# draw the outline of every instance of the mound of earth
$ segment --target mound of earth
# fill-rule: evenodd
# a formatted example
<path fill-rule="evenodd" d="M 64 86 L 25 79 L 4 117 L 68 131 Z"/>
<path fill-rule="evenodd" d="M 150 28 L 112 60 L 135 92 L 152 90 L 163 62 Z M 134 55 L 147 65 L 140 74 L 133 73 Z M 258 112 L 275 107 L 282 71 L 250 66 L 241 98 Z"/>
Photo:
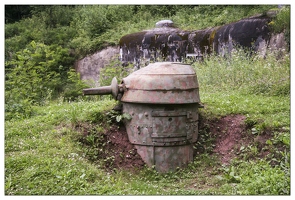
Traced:
<path fill-rule="evenodd" d="M 219 119 L 208 121 L 205 120 L 200 122 L 200 131 L 205 124 L 207 124 L 208 130 L 205 130 L 210 133 L 210 137 L 214 138 L 213 147 L 214 147 L 212 153 L 217 154 L 222 164 L 228 164 L 231 160 L 239 155 L 243 154 L 247 147 L 252 146 L 256 148 L 256 152 L 253 152 L 253 158 L 260 158 L 264 157 L 269 153 L 267 150 L 263 150 L 266 140 L 270 139 L 272 134 L 265 132 L 259 135 L 253 134 L 251 127 L 247 127 L 245 123 L 246 116 L 240 115 L 229 115 Z"/>
<path fill-rule="evenodd" d="M 143 160 L 141 158 L 133 144 L 130 143 L 128 137 L 126 130 L 124 126 L 121 126 L 117 128 L 112 128 L 111 130 L 107 132 L 107 139 L 108 143 L 106 147 L 110 153 L 111 151 L 114 158 L 112 165 L 112 166 L 116 168 L 131 169 L 131 168 L 138 169 L 142 168 L 145 164 Z"/>

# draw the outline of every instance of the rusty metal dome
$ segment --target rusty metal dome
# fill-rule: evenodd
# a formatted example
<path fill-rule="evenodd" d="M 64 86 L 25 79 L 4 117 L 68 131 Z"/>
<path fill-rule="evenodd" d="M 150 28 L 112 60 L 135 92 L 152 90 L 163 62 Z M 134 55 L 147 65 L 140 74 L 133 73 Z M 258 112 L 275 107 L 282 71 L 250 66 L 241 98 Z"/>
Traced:
<path fill-rule="evenodd" d="M 158 104 L 177 104 L 200 103 L 199 88 L 197 76 L 193 68 L 189 65 L 181 63 L 175 62 L 158 62 L 156 63 L 152 63 L 145 67 L 131 74 L 125 78 L 124 77 L 122 83 L 124 86 L 124 94 L 121 100 L 123 102 L 143 103 Z"/>

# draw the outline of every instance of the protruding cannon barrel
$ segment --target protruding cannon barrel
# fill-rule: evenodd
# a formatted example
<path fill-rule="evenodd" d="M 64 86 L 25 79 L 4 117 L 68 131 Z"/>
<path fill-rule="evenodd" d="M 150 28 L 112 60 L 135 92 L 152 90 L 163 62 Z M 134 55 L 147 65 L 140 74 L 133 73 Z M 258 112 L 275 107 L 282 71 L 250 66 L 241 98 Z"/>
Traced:
<path fill-rule="evenodd" d="M 110 86 L 104 86 L 96 88 L 91 88 L 83 89 L 83 94 L 86 95 L 107 95 L 112 94 L 112 95 L 116 100 L 117 98 L 119 90 L 119 87 L 117 83 L 117 79 L 114 77 Z"/>
<path fill-rule="evenodd" d="M 86 95 L 107 95 L 112 94 L 112 87 L 110 86 L 102 86 L 104 87 L 95 88 L 91 88 L 83 89 L 83 94 Z"/>

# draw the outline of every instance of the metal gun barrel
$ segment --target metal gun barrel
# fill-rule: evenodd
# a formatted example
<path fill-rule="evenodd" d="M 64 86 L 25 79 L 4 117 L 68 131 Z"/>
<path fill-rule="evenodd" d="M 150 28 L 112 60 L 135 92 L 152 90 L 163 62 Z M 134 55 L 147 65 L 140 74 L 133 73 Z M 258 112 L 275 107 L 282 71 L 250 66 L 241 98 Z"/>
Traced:
<path fill-rule="evenodd" d="M 116 100 L 119 93 L 119 87 L 117 81 L 118 80 L 114 77 L 110 86 L 104 86 L 96 88 L 91 88 L 83 89 L 83 94 L 86 95 L 107 95 L 111 94 Z"/>
<path fill-rule="evenodd" d="M 93 88 L 83 89 L 83 94 L 86 95 L 107 95 L 112 94 L 112 87 L 110 86 L 102 86 L 104 87 Z"/>

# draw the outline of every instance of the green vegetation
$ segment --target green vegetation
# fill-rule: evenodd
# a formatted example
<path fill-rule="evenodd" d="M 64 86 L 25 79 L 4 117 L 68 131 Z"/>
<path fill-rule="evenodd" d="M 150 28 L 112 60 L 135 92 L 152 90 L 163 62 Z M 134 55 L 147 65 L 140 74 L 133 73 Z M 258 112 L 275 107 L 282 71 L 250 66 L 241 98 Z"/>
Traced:
<path fill-rule="evenodd" d="M 111 84 L 113 77 L 116 77 L 118 79 L 118 83 L 120 81 L 127 76 L 133 71 L 132 66 L 132 64 L 130 64 L 126 66 L 123 67 L 121 63 L 118 59 L 114 59 L 110 61 L 110 63 L 103 68 L 100 73 L 100 77 L 99 81 L 101 86 L 104 86 L 111 85 Z"/>
<path fill-rule="evenodd" d="M 6 62 L 7 69 L 6 70 L 6 86 L 5 94 L 7 118 L 9 119 L 15 114 L 20 114 L 26 116 L 31 116 L 31 105 L 42 105 L 46 100 L 50 100 L 52 96 L 59 96 L 58 92 L 60 92 L 62 87 L 66 82 L 67 74 L 62 65 L 61 64 L 66 62 L 66 58 L 67 50 L 55 45 L 48 46 L 41 43 L 35 43 L 33 40 L 27 47 L 27 48 L 15 54 L 17 58 Z"/>
<path fill-rule="evenodd" d="M 230 59 L 221 58 L 218 56 L 213 56 L 209 57 L 202 62 L 193 64 L 196 70 L 200 84 L 201 90 L 201 99 L 203 103 L 209 102 L 207 114 L 208 118 L 211 114 L 213 118 L 217 116 L 223 116 L 227 114 L 231 114 L 238 113 L 249 116 L 253 122 L 264 121 L 256 124 L 260 128 L 289 126 L 289 122 L 290 94 L 290 58 L 287 54 L 284 59 L 276 60 L 276 53 L 270 53 L 266 60 L 258 56 L 247 58 L 247 53 L 238 50 L 232 54 Z"/>
<path fill-rule="evenodd" d="M 198 143 L 206 147 L 203 153 L 198 154 L 190 165 L 173 173 L 161 174 L 150 168 L 128 170 L 111 168 L 112 157 L 102 157 L 106 143 L 102 138 L 105 131 L 118 126 L 116 122 L 117 114 L 111 110 L 117 103 L 107 98 L 81 96 L 81 89 L 87 87 L 72 69 L 74 60 L 108 45 L 117 44 L 120 37 L 125 34 L 153 27 L 156 22 L 164 18 L 171 18 L 181 29 L 199 29 L 223 24 L 256 14 L 265 12 L 275 6 L 173 6 L 125 6 L 39 6 L 25 7 L 24 14 L 25 18 L 17 21 L 15 15 L 10 15 L 5 26 L 5 184 L 5 195 L 184 195 L 290 195 L 290 59 L 288 51 L 278 59 L 276 52 L 270 53 L 264 58 L 254 55 L 250 57 L 242 51 L 237 51 L 229 58 L 214 56 L 205 58 L 203 62 L 191 63 L 198 75 L 201 100 L 205 107 L 200 110 L 202 119 L 213 121 L 230 114 L 243 114 L 246 118 L 247 134 L 255 139 L 249 144 L 240 147 L 239 154 L 227 165 L 221 163 L 219 156 L 212 151 L 215 139 L 207 129 L 200 130 Z M 107 84 L 113 76 L 124 77 L 126 72 L 117 67 L 117 62 L 112 62 L 104 71 L 103 84 Z M 267 132 L 271 136 L 263 144 L 262 149 L 269 152 L 265 157 L 257 157 L 259 149 L 255 138 L 262 136 Z M 280 20 L 286 22 L 282 29 L 288 31 L 288 17 L 277 17 L 272 24 L 283 24 Z M 87 128 L 90 134 L 84 137 L 83 128 Z M 281 11 L 282 16 L 290 11 L 286 9 Z"/>
<path fill-rule="evenodd" d="M 279 33 L 283 32 L 285 36 L 287 44 L 289 45 L 289 50 L 290 48 L 290 7 L 283 7 L 283 9 L 279 10 L 275 9 L 273 10 L 277 11 L 276 19 L 271 21 L 270 24 L 271 27 L 275 33 Z"/>
<path fill-rule="evenodd" d="M 253 86 L 246 81 L 239 82 L 239 88 L 234 83 L 237 79 L 222 79 L 208 83 L 212 78 L 212 71 L 215 66 L 224 64 L 224 68 L 218 67 L 219 73 L 234 76 L 236 72 L 228 69 L 236 66 L 236 62 L 228 63 L 228 60 L 216 57 L 212 57 L 203 63 L 194 63 L 199 79 L 202 101 L 206 107 L 200 111 L 203 118 L 212 119 L 231 114 L 242 114 L 248 117 L 245 122 L 251 128 L 249 134 L 262 134 L 266 130 L 270 130 L 273 137 L 265 142 L 265 147 L 271 153 L 263 159 L 250 158 L 257 151 L 255 144 L 245 147 L 241 156 L 235 159 L 228 165 L 222 165 L 217 156 L 209 149 L 215 139 L 210 137 L 210 132 L 200 131 L 200 142 L 207 145 L 207 151 L 197 156 L 189 166 L 174 173 L 160 174 L 153 169 L 145 168 L 141 170 L 127 171 L 123 169 L 114 169 L 110 172 L 105 170 L 104 166 L 111 163 L 112 157 L 98 159 L 104 145 L 101 139 L 104 130 L 114 126 L 112 118 L 115 114 L 109 112 L 116 102 L 112 100 L 91 101 L 82 99 L 69 103 L 59 99 L 42 107 L 34 106 L 34 116 L 27 119 L 12 119 L 5 122 L 5 193 L 9 195 L 27 195 L 31 194 L 48 195 L 81 195 L 85 194 L 130 195 L 152 195 L 156 194 L 175 195 L 206 195 L 210 194 L 221 195 L 258 195 L 262 194 L 275 195 L 290 194 L 290 93 L 274 93 L 270 90 L 263 90 L 258 93 L 252 93 Z M 272 85 L 273 90 L 279 89 L 271 83 L 278 78 L 284 80 L 280 85 L 289 83 L 290 62 L 287 55 L 275 68 L 268 64 L 274 58 L 260 59 L 260 66 L 270 67 L 268 73 L 261 74 L 254 71 L 252 75 L 258 78 L 266 76 L 264 85 Z M 82 132 L 78 127 L 82 124 L 91 126 L 92 134 L 85 138 L 88 142 L 88 146 L 82 145 L 80 140 Z M 238 63 L 246 66 L 238 72 L 240 76 L 244 76 L 250 72 L 246 69 L 255 64 L 257 60 L 250 61 L 241 57 Z M 280 71 L 286 70 L 285 75 Z M 213 62 L 209 66 L 206 62 Z"/>
<path fill-rule="evenodd" d="M 163 19 L 172 19 L 177 26 L 184 30 L 194 30 L 221 25 L 261 13 L 265 13 L 270 9 L 278 8 L 272 5 L 249 5 L 245 6 L 239 5 L 169 5 L 165 6 L 157 5 L 56 5 L 34 6 L 6 5 L 5 44 L 5 77 L 6 81 L 5 88 L 5 118 L 10 120 L 13 115 L 19 118 L 26 118 L 32 116 L 32 105 L 42 105 L 46 102 L 62 96 L 66 99 L 75 99 L 82 94 L 76 91 L 84 85 L 78 81 L 79 77 L 74 81 L 71 72 L 75 61 L 89 54 L 111 45 L 117 45 L 123 35 L 147 29 L 154 28 L 156 22 Z M 290 6 L 279 11 L 278 16 L 270 23 L 275 32 L 284 31 L 288 36 L 290 27 Z"/>

